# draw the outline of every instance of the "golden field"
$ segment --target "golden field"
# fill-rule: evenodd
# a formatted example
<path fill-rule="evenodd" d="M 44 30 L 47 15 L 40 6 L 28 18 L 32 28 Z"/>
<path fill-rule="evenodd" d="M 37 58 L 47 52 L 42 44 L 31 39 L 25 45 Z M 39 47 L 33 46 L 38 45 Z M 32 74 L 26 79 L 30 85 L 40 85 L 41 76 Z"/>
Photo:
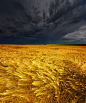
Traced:
<path fill-rule="evenodd" d="M 0 103 L 86 103 L 86 46 L 77 46 L 49 45 L 0 45 Z"/>

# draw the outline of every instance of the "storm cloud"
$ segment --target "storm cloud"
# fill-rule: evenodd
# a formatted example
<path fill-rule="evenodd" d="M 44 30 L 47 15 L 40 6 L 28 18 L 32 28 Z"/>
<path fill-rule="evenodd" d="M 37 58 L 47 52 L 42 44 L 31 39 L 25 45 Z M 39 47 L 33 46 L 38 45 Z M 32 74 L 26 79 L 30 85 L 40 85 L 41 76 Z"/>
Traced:
<path fill-rule="evenodd" d="M 29 41 L 37 43 L 36 42 L 36 41 L 40 43 L 45 43 L 43 42 L 50 43 L 54 44 L 52 43 L 62 42 L 66 41 L 67 42 L 80 41 L 80 42 L 84 40 L 85 43 L 86 41 L 86 29 L 81 30 L 83 29 L 80 28 L 85 28 L 86 20 L 86 0 L 35 0 L 37 1 L 31 0 L 2 0 L 4 1 L 0 1 L 0 39 L 5 39 L 16 38 L 16 40 L 23 40 L 23 37 L 29 44 Z"/>

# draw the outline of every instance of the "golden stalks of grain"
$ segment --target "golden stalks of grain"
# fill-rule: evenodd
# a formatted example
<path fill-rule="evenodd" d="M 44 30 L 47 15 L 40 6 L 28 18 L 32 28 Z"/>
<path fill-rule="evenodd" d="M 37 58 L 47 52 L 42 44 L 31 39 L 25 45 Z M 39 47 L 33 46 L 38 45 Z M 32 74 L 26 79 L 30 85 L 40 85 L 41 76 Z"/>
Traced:
<path fill-rule="evenodd" d="M 85 103 L 86 99 L 85 100 L 86 94 L 86 63 L 80 61 L 83 61 L 82 58 L 86 57 L 86 55 L 83 56 L 82 53 L 81 55 L 84 57 L 79 57 L 79 54 L 76 53 L 76 54 L 70 53 L 62 53 L 61 55 L 61 51 L 64 50 L 60 47 L 62 49 L 60 52 L 57 48 L 57 51 L 50 49 L 51 48 L 50 46 L 46 48 L 49 50 L 49 53 L 38 47 L 36 48 L 39 48 L 39 51 L 37 52 L 30 47 L 30 50 L 25 50 L 21 51 L 21 52 L 17 50 L 18 51 L 14 53 L 14 57 L 11 57 L 11 54 L 14 52 L 5 52 L 5 50 L 2 51 L 7 54 L 9 53 L 9 58 L 8 55 L 3 58 L 0 59 L 0 103 L 44 103 Z M 29 51 L 30 53 L 28 54 L 27 52 Z M 1 52 L 3 55 L 3 56 L 5 55 Z M 76 57 L 76 61 L 74 58 Z M 49 56 L 52 55 L 54 56 Z M 35 58 L 34 56 L 35 54 Z"/>

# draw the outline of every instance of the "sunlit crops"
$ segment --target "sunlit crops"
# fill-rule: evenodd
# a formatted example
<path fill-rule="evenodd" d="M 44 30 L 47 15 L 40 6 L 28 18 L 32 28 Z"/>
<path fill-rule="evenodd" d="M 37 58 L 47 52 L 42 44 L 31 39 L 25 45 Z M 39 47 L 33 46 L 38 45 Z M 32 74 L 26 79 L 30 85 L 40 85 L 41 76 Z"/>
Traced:
<path fill-rule="evenodd" d="M 86 48 L 84 45 L 83 47 L 77 46 L 76 47 L 72 46 L 52 45 L 5 45 L 0 45 L 0 103 L 86 103 L 86 56 Z"/>

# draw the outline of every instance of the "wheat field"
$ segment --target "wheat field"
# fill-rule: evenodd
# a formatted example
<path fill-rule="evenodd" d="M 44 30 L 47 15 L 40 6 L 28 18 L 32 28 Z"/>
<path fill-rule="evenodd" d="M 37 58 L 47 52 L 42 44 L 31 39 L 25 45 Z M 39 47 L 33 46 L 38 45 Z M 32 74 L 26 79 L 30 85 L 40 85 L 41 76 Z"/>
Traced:
<path fill-rule="evenodd" d="M 86 46 L 73 46 L 53 45 L 0 45 L 0 103 L 86 103 Z"/>

